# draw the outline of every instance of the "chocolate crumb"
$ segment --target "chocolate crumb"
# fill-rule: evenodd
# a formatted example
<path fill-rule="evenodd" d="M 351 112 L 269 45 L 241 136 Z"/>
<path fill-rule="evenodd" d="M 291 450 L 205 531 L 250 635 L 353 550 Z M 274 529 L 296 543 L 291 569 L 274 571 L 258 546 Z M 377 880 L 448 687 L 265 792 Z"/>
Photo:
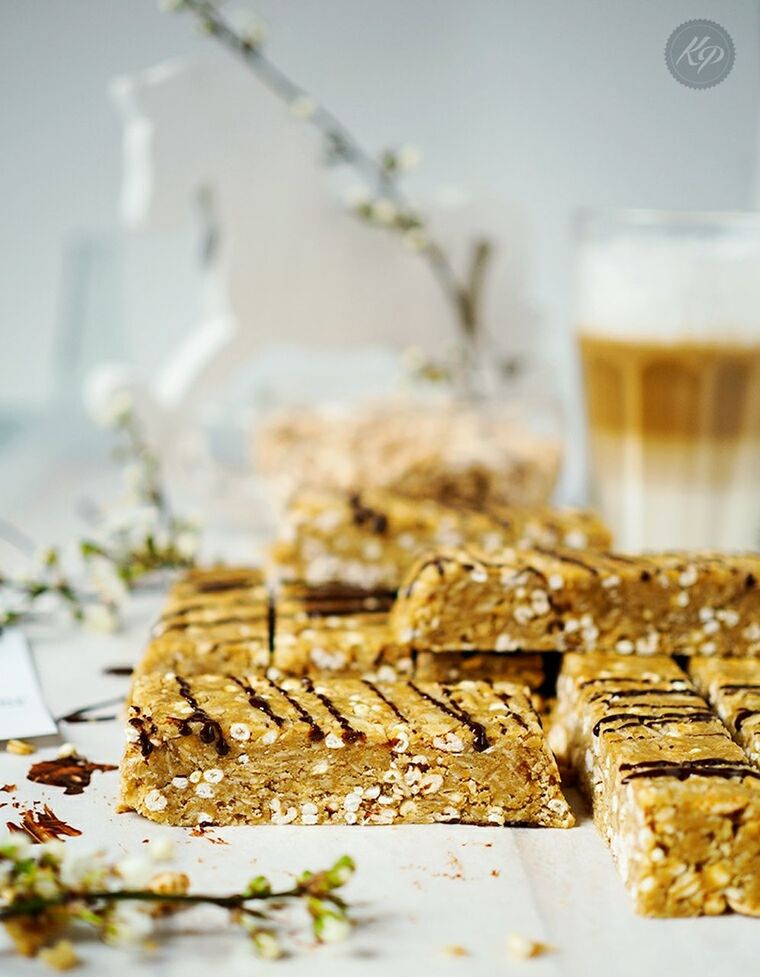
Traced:
<path fill-rule="evenodd" d="M 81 756 L 70 756 L 39 762 L 32 765 L 27 775 L 27 779 L 33 782 L 52 786 L 63 787 L 65 794 L 81 794 L 90 783 L 93 772 L 99 771 L 103 772 L 114 771 L 118 769 L 115 765 L 94 763 Z"/>
<path fill-rule="evenodd" d="M 66 823 L 56 815 L 46 803 L 41 810 L 27 810 L 23 812 L 20 824 L 8 821 L 7 826 L 10 832 L 25 834 L 33 843 L 38 844 L 67 837 L 76 837 L 82 834 L 80 830 Z"/>

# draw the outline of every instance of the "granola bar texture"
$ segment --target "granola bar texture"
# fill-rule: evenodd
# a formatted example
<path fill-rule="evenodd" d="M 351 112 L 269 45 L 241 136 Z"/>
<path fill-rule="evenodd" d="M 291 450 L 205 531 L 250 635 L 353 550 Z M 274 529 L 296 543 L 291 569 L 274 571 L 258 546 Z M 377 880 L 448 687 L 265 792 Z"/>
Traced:
<path fill-rule="evenodd" d="M 710 703 L 754 764 L 760 766 L 760 679 L 760 662 L 753 659 L 715 659 L 695 657 L 689 660 L 688 670 L 690 677 L 700 692 Z"/>
<path fill-rule="evenodd" d="M 609 549 L 612 535 L 596 515 L 580 509 L 512 508 L 497 504 L 475 507 L 442 503 L 434 500 L 416 500 L 378 489 L 361 492 L 303 492 L 292 500 L 284 516 L 280 537 L 270 552 L 273 574 L 281 580 L 302 581 L 311 586 L 337 581 L 359 587 L 397 590 L 409 569 L 421 555 L 446 547 L 466 546 L 487 555 L 515 546 L 563 546 L 582 549 Z"/>
<path fill-rule="evenodd" d="M 242 671 L 267 667 L 270 662 L 270 599 L 261 569 L 236 567 L 214 567 L 193 570 L 175 583 L 170 592 L 165 609 L 152 629 L 150 642 L 136 669 L 136 675 L 147 674 L 154 671 L 174 671 L 187 675 L 218 671 Z"/>
<path fill-rule="evenodd" d="M 274 637 L 272 663 L 273 675 L 313 676 L 340 674 L 358 676 L 385 681 L 392 681 L 412 673 L 412 659 L 407 648 L 400 646 L 394 639 L 390 629 L 388 613 L 393 601 L 393 592 L 381 590 L 368 590 L 337 584 L 309 587 L 294 582 L 279 587 L 274 606 Z"/>
<path fill-rule="evenodd" d="M 134 810 L 155 821 L 173 825 L 221 824 L 327 824 L 466 823 L 488 825 L 518 824 L 569 827 L 574 819 L 560 788 L 556 763 L 546 744 L 540 724 L 523 691 L 516 686 L 469 682 L 451 686 L 405 682 L 381 686 L 357 679 L 332 679 L 328 685 L 290 678 L 276 683 L 260 676 L 237 677 L 217 675 L 188 678 L 171 674 L 143 676 L 136 682 L 127 720 L 127 744 L 121 768 L 120 810 Z"/>
<path fill-rule="evenodd" d="M 760 773 L 748 763 L 745 754 L 675 662 L 669 658 L 570 653 L 565 655 L 559 678 L 553 735 L 560 734 L 581 786 L 592 806 L 595 822 L 610 845 L 618 868 L 640 914 L 659 917 L 721 914 L 728 910 L 760 916 Z"/>
<path fill-rule="evenodd" d="M 459 403 L 428 405 L 391 398 L 343 409 L 296 408 L 273 413 L 256 431 L 255 460 L 258 468 L 287 497 L 308 487 L 327 488 L 348 492 L 382 488 L 415 499 L 434 499 L 447 503 L 525 505 L 546 505 L 556 484 L 563 447 L 558 437 L 537 433 L 497 409 L 465 408 Z"/>
<path fill-rule="evenodd" d="M 514 549 L 491 559 L 462 550 L 445 552 L 422 559 L 411 571 L 393 608 L 392 625 L 398 642 L 431 651 L 493 648 L 497 651 L 613 651 L 620 654 L 760 656 L 760 556 L 752 554 L 727 556 L 714 553 L 666 553 L 632 557 L 592 551 Z"/>

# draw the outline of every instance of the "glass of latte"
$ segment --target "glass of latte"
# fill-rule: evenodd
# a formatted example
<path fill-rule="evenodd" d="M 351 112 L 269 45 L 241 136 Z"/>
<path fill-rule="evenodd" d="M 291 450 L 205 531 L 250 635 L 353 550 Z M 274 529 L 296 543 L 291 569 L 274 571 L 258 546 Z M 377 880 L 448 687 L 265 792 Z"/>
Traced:
<path fill-rule="evenodd" d="M 760 546 L 760 214 L 705 214 L 626 211 L 583 214 L 577 229 L 576 320 L 581 353 L 586 409 L 591 500 L 608 520 L 620 550 L 683 548 L 751 549 Z"/>

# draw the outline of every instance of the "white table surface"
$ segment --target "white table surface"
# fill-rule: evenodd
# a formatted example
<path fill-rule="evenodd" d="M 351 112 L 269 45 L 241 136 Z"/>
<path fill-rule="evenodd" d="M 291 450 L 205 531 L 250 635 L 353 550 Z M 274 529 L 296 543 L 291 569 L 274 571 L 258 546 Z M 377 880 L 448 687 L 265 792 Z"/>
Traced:
<path fill-rule="evenodd" d="M 176 867 L 188 872 L 195 886 L 222 891 L 238 889 L 249 877 L 263 872 L 284 883 L 288 872 L 324 867 L 344 851 L 354 856 L 359 870 L 346 891 L 360 924 L 348 943 L 315 949 L 307 942 L 292 958 L 268 964 L 253 958 L 240 931 L 226 925 L 223 912 L 202 909 L 175 922 L 184 935 L 165 939 L 149 957 L 104 947 L 91 939 L 81 942 L 82 973 L 198 977 L 215 968 L 226 976 L 270 972 L 284 975 L 412 975 L 435 969 L 436 974 L 491 975 L 665 975 L 669 977 L 756 973 L 760 946 L 760 922 L 736 916 L 690 920 L 647 920 L 634 916 L 606 848 L 576 797 L 578 826 L 570 830 L 475 828 L 465 826 L 331 827 L 275 826 L 215 829 L 211 838 L 193 837 L 188 830 L 156 826 L 134 814 L 114 814 L 117 773 L 95 773 L 90 789 L 75 797 L 25 780 L 30 758 L 0 754 L 0 784 L 17 783 L 16 795 L 0 795 L 0 801 L 43 802 L 84 834 L 65 843 L 85 848 L 106 847 L 115 854 L 140 851 L 144 840 L 166 835 L 176 840 Z M 63 538 L 76 531 L 71 515 L 78 497 L 109 483 L 108 467 L 93 439 L 77 440 L 55 425 L 17 440 L 0 452 L 1 514 L 40 539 Z M 132 602 L 125 631 L 106 638 L 67 628 L 36 628 L 30 635 L 46 698 L 56 717 L 80 706 L 125 693 L 128 679 L 104 675 L 105 667 L 133 663 L 139 656 L 149 622 L 161 597 L 147 594 Z M 92 761 L 118 763 L 122 742 L 120 721 L 90 725 L 63 725 L 60 733 Z M 525 962 L 509 957 L 505 940 L 511 931 L 552 945 L 555 952 Z M 42 965 L 13 956 L 0 935 L 0 976 L 22 977 L 43 971 Z M 467 957 L 451 957 L 443 949 L 455 943 L 467 949 Z M 10 805 L 0 809 L 0 828 L 16 814 Z M 55 755 L 55 746 L 40 751 L 33 760 Z M 233 542 L 237 552 L 247 539 L 238 535 Z"/>

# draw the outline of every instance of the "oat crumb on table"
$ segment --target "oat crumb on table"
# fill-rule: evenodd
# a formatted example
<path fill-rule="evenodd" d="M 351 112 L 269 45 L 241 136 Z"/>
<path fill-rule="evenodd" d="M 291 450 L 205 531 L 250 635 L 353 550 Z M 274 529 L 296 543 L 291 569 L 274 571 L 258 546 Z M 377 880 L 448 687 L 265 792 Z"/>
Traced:
<path fill-rule="evenodd" d="M 511 955 L 520 959 L 527 959 L 534 958 L 549 952 L 550 948 L 545 944 L 528 938 L 520 934 L 512 933 L 507 937 L 507 949 Z"/>
<path fill-rule="evenodd" d="M 7 741 L 6 748 L 6 752 L 19 756 L 30 755 L 36 752 L 36 746 L 26 741 L 15 739 L 11 739 Z"/>

